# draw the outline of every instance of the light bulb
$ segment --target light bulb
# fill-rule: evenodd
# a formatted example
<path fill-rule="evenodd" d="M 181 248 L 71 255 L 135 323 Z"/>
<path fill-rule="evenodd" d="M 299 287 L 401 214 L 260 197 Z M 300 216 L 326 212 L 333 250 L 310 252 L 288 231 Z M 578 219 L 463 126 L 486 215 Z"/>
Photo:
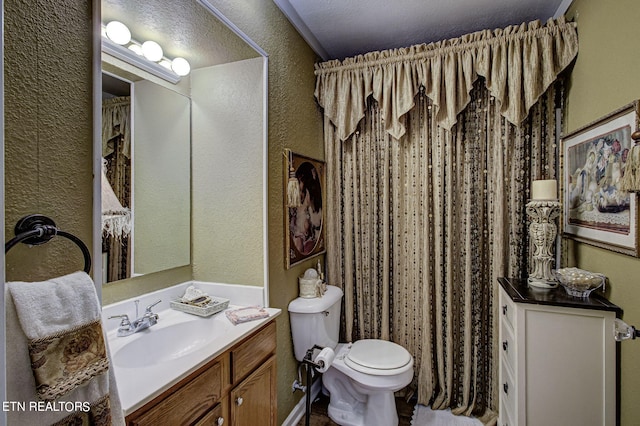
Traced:
<path fill-rule="evenodd" d="M 174 58 L 171 64 L 171 68 L 177 75 L 181 76 L 185 76 L 189 74 L 190 72 L 190 66 L 189 62 L 185 59 L 181 57 Z"/>
<path fill-rule="evenodd" d="M 143 55 L 142 47 L 140 45 L 136 44 L 131 44 L 128 48 L 132 51 L 139 55 Z"/>
<path fill-rule="evenodd" d="M 161 60 L 163 56 L 163 51 L 160 45 L 153 41 L 145 41 L 142 45 L 142 50 L 143 54 L 147 59 L 151 61 L 156 62 Z"/>
<path fill-rule="evenodd" d="M 130 42 L 131 38 L 131 33 L 125 24 L 118 21 L 112 21 L 107 24 L 105 29 L 107 37 L 116 44 L 121 45 L 125 45 Z"/>

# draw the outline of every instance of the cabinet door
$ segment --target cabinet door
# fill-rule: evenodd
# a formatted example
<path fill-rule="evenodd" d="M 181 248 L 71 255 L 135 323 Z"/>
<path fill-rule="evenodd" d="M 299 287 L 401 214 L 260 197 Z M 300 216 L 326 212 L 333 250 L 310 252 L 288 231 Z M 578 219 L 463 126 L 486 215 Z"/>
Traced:
<path fill-rule="evenodd" d="M 181 388 L 171 393 L 165 392 L 168 396 L 145 413 L 132 420 L 128 418 L 128 425 L 133 426 L 155 426 L 163 424 L 170 425 L 188 425 L 193 423 L 213 406 L 222 397 L 222 371 L 221 363 L 218 362 Z"/>
<path fill-rule="evenodd" d="M 276 353 L 276 323 L 272 322 L 246 340 L 231 351 L 232 365 L 232 383 L 235 384 L 241 380 L 254 370 L 265 360 L 272 354 Z"/>
<path fill-rule="evenodd" d="M 276 391 L 276 373 L 275 354 L 231 391 L 231 424 L 235 426 L 276 425 L 277 406 Z"/>
<path fill-rule="evenodd" d="M 526 398 L 526 405 L 523 410 L 526 417 L 520 415 L 521 425 L 525 421 L 528 426 L 549 425 L 615 425 L 616 421 L 616 369 L 615 342 L 612 336 L 614 313 L 601 311 L 571 308 L 527 306 L 522 315 L 523 321 L 517 320 L 523 325 L 521 338 L 526 352 L 519 365 L 524 366 L 521 372 Z"/>
<path fill-rule="evenodd" d="M 193 426 L 222 426 L 229 423 L 228 408 L 228 401 L 226 397 L 221 400 L 221 402 L 217 405 Z"/>

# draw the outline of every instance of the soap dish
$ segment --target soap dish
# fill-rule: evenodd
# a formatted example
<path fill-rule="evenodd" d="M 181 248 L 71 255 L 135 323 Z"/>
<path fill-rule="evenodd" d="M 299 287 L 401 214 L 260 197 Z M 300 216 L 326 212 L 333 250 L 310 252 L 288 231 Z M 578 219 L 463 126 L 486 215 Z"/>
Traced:
<path fill-rule="evenodd" d="M 170 302 L 170 308 L 187 313 L 197 315 L 203 317 L 207 317 L 217 313 L 227 308 L 229 304 L 229 299 L 215 297 L 211 297 L 209 302 L 207 304 L 200 306 L 182 302 L 180 299 Z"/>

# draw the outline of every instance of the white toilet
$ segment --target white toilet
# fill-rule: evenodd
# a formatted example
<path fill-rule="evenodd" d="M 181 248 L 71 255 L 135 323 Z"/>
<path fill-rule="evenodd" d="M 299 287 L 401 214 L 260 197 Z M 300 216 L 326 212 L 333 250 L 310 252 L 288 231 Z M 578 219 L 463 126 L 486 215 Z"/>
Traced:
<path fill-rule="evenodd" d="M 335 422 L 344 426 L 396 426 L 398 422 L 394 396 L 394 392 L 403 388 L 411 382 L 413 377 L 413 358 L 405 348 L 392 342 L 374 339 L 361 340 L 353 343 L 338 343 L 342 290 L 334 286 L 327 286 L 327 292 L 320 298 L 297 298 L 288 305 L 295 356 L 298 361 L 302 361 L 307 351 L 315 345 L 332 348 L 335 352 L 335 358 L 331 366 L 323 375 L 323 386 L 330 392 L 329 417 Z"/>

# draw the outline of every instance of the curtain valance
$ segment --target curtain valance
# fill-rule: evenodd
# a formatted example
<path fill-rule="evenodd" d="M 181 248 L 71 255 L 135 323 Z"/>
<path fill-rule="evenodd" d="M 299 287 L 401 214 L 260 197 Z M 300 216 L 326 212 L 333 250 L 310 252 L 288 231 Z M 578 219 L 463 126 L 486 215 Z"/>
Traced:
<path fill-rule="evenodd" d="M 105 157 L 114 152 L 114 147 L 111 141 L 114 136 L 123 135 L 123 145 L 122 152 L 128 159 L 130 156 L 131 131 L 130 114 L 130 107 L 131 103 L 130 96 L 106 99 L 102 101 L 102 156 Z"/>
<path fill-rule="evenodd" d="M 448 130 L 457 122 L 457 116 L 469 102 L 474 81 L 480 76 L 484 77 L 487 89 L 499 102 L 501 113 L 511 123 L 518 125 L 526 118 L 529 109 L 576 56 L 578 51 L 578 43 L 576 23 L 567 23 L 562 16 L 557 20 L 550 20 L 544 25 L 537 21 L 495 30 L 484 30 L 453 39 L 403 48 L 369 53 L 340 61 L 334 60 L 316 64 L 316 82 L 315 95 L 325 114 L 336 128 L 341 140 L 346 140 L 355 130 L 365 113 L 367 98 L 371 95 L 380 105 L 386 132 L 398 139 L 405 133 L 404 115 L 414 107 L 414 98 L 422 86 L 434 105 L 437 124 Z"/>

